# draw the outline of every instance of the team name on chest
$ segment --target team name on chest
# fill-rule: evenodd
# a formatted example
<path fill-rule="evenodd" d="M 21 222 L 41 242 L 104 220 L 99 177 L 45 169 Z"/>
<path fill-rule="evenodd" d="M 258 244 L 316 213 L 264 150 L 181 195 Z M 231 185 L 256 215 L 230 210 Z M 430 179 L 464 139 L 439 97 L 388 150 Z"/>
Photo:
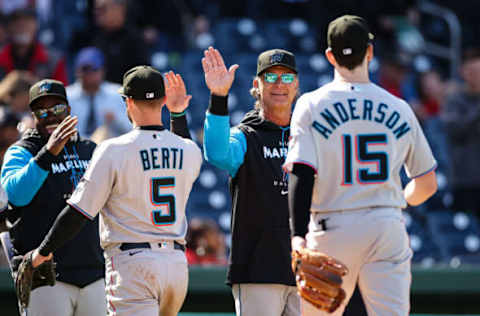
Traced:
<path fill-rule="evenodd" d="M 88 166 L 89 162 L 89 160 L 84 160 L 77 159 L 73 160 L 69 160 L 61 162 L 56 162 L 51 164 L 51 170 L 53 174 L 62 173 L 66 172 L 72 169 L 75 169 L 86 170 Z"/>
<path fill-rule="evenodd" d="M 170 148 L 162 147 L 158 148 L 154 146 L 153 148 L 145 149 L 139 151 L 140 157 L 144 172 L 153 169 L 183 169 L 183 149 L 177 148 Z"/>
<path fill-rule="evenodd" d="M 320 119 L 314 121 L 312 127 L 326 139 L 333 133 L 336 128 L 346 123 L 357 120 L 370 121 L 383 125 L 392 131 L 397 140 L 411 130 L 409 125 L 401 116 L 399 112 L 393 109 L 387 104 L 382 102 L 376 103 L 368 99 L 358 100 L 353 98 L 346 101 L 348 102 L 336 102 L 329 106 L 320 112 Z"/>

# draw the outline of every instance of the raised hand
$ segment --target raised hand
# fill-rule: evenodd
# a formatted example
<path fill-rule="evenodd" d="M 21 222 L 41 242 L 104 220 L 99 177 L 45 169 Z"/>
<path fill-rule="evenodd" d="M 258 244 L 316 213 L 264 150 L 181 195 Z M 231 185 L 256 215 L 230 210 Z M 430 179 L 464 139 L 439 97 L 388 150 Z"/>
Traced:
<path fill-rule="evenodd" d="M 65 145 L 70 139 L 74 135 L 78 132 L 76 126 L 78 122 L 78 118 L 75 116 L 67 116 L 56 128 L 52 133 L 49 138 L 46 145 L 47 150 L 55 156 L 59 154 L 63 149 Z"/>
<path fill-rule="evenodd" d="M 175 74 L 172 70 L 164 76 L 166 80 L 165 92 L 166 96 L 166 105 L 169 111 L 177 113 L 183 112 L 188 106 L 192 96 L 186 94 L 186 88 L 183 80 L 180 74 Z"/>
<path fill-rule="evenodd" d="M 204 51 L 204 58 L 202 58 L 202 64 L 205 75 L 205 79 L 207 86 L 212 94 L 220 96 L 227 96 L 230 89 L 234 79 L 235 75 L 235 71 L 238 69 L 239 65 L 235 64 L 231 66 L 227 71 L 223 58 L 218 50 L 211 47 Z"/>

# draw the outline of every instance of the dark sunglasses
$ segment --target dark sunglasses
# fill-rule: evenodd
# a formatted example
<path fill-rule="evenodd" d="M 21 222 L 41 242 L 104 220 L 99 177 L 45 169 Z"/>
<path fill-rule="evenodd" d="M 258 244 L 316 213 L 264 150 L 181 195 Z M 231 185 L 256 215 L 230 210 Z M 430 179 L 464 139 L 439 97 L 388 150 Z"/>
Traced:
<path fill-rule="evenodd" d="M 42 119 L 47 117 L 49 112 L 53 115 L 57 116 L 65 112 L 67 108 L 67 105 L 65 104 L 58 104 L 46 109 L 41 109 L 32 111 L 32 112 L 37 118 Z"/>
<path fill-rule="evenodd" d="M 275 73 L 270 73 L 268 72 L 264 74 L 264 80 L 269 83 L 273 83 L 277 82 L 279 76 L 281 79 L 282 83 L 289 84 L 291 84 L 295 79 L 296 75 L 292 73 L 285 73 L 280 75 Z"/>

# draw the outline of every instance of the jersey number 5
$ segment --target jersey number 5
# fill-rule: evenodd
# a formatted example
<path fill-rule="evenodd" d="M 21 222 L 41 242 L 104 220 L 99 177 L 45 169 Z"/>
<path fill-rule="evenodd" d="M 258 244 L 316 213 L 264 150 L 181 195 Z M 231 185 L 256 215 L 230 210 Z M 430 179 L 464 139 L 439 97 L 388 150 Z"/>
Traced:
<path fill-rule="evenodd" d="M 161 226 L 170 225 L 174 223 L 176 219 L 175 208 L 175 196 L 172 194 L 161 194 L 160 190 L 175 187 L 175 177 L 166 177 L 164 178 L 152 178 L 150 185 L 151 201 L 152 205 L 157 206 L 166 206 L 167 210 L 166 214 L 162 214 L 162 210 L 153 210 L 151 215 L 152 223 L 157 226 Z"/>
<path fill-rule="evenodd" d="M 378 151 L 370 151 L 371 146 L 385 146 L 387 143 L 387 134 L 360 134 L 355 137 L 355 154 L 357 162 L 362 165 L 369 165 L 374 164 L 373 168 L 377 171 L 372 171 L 371 168 L 358 168 L 357 173 L 356 171 L 357 182 L 361 184 L 376 184 L 384 182 L 388 180 L 388 155 L 386 152 Z M 352 136 L 348 134 L 342 135 L 343 157 L 343 180 L 342 185 L 353 185 L 353 159 Z"/>

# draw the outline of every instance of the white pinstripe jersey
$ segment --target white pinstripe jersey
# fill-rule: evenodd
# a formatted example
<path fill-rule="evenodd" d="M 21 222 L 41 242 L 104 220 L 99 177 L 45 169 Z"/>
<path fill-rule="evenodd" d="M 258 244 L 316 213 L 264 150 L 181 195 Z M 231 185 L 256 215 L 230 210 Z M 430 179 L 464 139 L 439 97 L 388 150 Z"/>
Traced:
<path fill-rule="evenodd" d="M 190 140 L 181 138 L 166 130 L 145 130 L 136 129 L 124 135 L 105 141 L 98 146 L 94 153 L 87 171 L 71 197 L 67 202 L 88 217 L 92 218 L 100 212 L 100 234 L 101 244 L 104 249 L 110 245 L 126 242 L 158 242 L 164 240 L 176 240 L 183 243 L 187 229 L 185 210 L 191 188 L 198 175 L 202 161 L 202 154 L 197 145 Z"/>
<path fill-rule="evenodd" d="M 402 166 L 406 169 L 407 175 L 412 178 L 425 174 L 436 167 L 436 163 L 426 139 L 412 110 L 406 102 L 392 95 L 380 87 L 372 83 L 349 83 L 336 80 L 312 92 L 302 95 L 297 102 L 291 121 L 291 139 L 289 143 L 289 151 L 285 165 L 288 170 L 294 162 L 303 163 L 311 166 L 317 170 L 314 187 L 311 211 L 318 212 L 353 209 L 376 206 L 406 207 L 399 174 Z"/>

